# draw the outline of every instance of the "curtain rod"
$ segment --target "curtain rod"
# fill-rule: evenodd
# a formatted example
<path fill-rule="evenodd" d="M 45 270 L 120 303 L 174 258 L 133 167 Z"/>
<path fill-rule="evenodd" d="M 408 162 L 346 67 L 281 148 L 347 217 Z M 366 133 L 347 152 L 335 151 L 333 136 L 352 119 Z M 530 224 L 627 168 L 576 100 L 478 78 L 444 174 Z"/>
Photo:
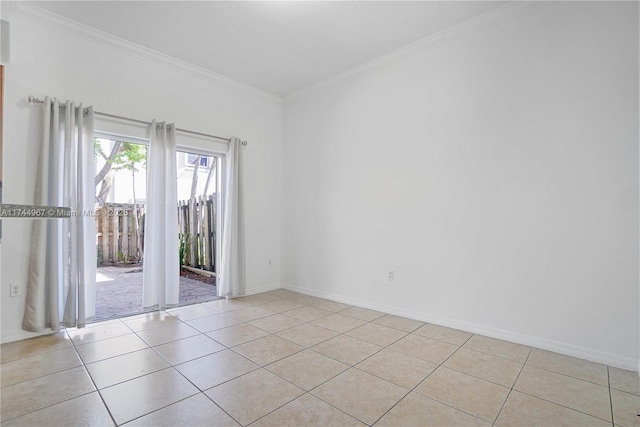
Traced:
<path fill-rule="evenodd" d="M 229 143 L 232 139 L 209 134 L 192 131 L 179 128 L 176 128 L 176 132 L 180 132 L 195 135 L 220 140 Z M 94 114 L 106 117 L 124 120 L 128 121 L 142 124 L 146 125 L 150 125 L 151 123 L 146 121 L 135 119 L 117 115 L 111 114 L 95 111 Z M 31 104 L 44 104 L 44 100 L 39 99 L 33 96 L 29 96 L 28 101 Z M 242 141 L 242 145 L 247 145 L 247 141 Z"/>

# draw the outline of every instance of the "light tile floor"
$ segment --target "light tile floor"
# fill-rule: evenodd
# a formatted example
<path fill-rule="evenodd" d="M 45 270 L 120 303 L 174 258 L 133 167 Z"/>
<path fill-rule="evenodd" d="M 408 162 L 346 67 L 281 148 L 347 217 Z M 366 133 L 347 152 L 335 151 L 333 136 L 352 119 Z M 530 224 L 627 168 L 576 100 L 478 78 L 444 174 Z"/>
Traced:
<path fill-rule="evenodd" d="M 636 373 L 538 349 L 286 291 L 280 290 L 233 300 L 221 300 L 94 324 L 81 330 L 70 329 L 54 335 L 1 345 L 1 426 L 247 426 L 491 426 L 640 426 L 640 382 Z"/>

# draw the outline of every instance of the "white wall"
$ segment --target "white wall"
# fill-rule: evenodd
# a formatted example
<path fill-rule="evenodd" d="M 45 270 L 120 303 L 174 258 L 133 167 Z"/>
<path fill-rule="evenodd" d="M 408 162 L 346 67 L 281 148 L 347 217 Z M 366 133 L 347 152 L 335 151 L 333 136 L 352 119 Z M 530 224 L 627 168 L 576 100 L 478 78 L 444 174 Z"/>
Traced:
<path fill-rule="evenodd" d="M 40 107 L 27 105 L 26 100 L 30 95 L 42 98 L 48 95 L 93 105 L 95 110 L 149 121 L 153 119 L 175 122 L 179 128 L 225 136 L 237 136 L 249 142 L 246 152 L 246 175 L 247 293 L 271 287 L 279 288 L 280 268 L 281 143 L 282 121 L 281 105 L 277 100 L 240 88 L 166 67 L 37 23 L 13 13 L 11 19 L 11 60 L 5 69 L 4 191 L 3 198 L 4 203 L 33 203 Z M 0 292 L 2 315 L 2 341 L 19 335 L 25 296 L 9 298 L 10 282 L 26 285 L 29 244 L 31 224 L 26 220 L 3 220 L 2 282 Z"/>
<path fill-rule="evenodd" d="M 402 62 L 322 90 L 310 96 L 287 103 L 284 108 L 282 281 L 290 288 L 559 351 L 635 370 L 639 360 L 638 209 L 638 14 L 636 3 L 561 2 L 535 11 L 459 41 L 423 53 Z M 395 270 L 395 282 L 386 281 L 388 270 Z"/>

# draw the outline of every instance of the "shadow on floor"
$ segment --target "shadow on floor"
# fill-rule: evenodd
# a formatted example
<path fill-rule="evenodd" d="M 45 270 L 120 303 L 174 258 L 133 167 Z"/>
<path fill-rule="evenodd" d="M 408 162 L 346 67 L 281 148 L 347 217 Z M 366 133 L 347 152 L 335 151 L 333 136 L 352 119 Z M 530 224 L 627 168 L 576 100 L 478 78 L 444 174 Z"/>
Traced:
<path fill-rule="evenodd" d="M 132 315 L 152 310 L 143 310 L 142 305 L 142 270 L 141 266 L 125 267 L 111 267 L 98 267 L 96 277 L 96 290 L 97 296 L 95 322 L 99 321 Z M 215 285 L 208 284 L 189 278 L 180 276 L 180 290 L 179 305 L 185 305 L 209 301 L 218 299 Z"/>

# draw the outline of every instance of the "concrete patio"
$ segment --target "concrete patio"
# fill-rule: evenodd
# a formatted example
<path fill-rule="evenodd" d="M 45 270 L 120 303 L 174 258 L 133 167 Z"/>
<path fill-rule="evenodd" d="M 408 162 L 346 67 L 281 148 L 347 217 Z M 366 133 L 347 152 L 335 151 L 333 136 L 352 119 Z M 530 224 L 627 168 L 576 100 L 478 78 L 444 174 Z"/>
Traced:
<path fill-rule="evenodd" d="M 142 303 L 142 269 L 140 265 L 129 267 L 97 267 L 96 286 L 97 300 L 95 321 L 111 319 L 143 312 Z M 180 290 L 179 305 L 185 305 L 213 300 L 217 298 L 215 285 L 211 285 L 180 276 Z"/>

